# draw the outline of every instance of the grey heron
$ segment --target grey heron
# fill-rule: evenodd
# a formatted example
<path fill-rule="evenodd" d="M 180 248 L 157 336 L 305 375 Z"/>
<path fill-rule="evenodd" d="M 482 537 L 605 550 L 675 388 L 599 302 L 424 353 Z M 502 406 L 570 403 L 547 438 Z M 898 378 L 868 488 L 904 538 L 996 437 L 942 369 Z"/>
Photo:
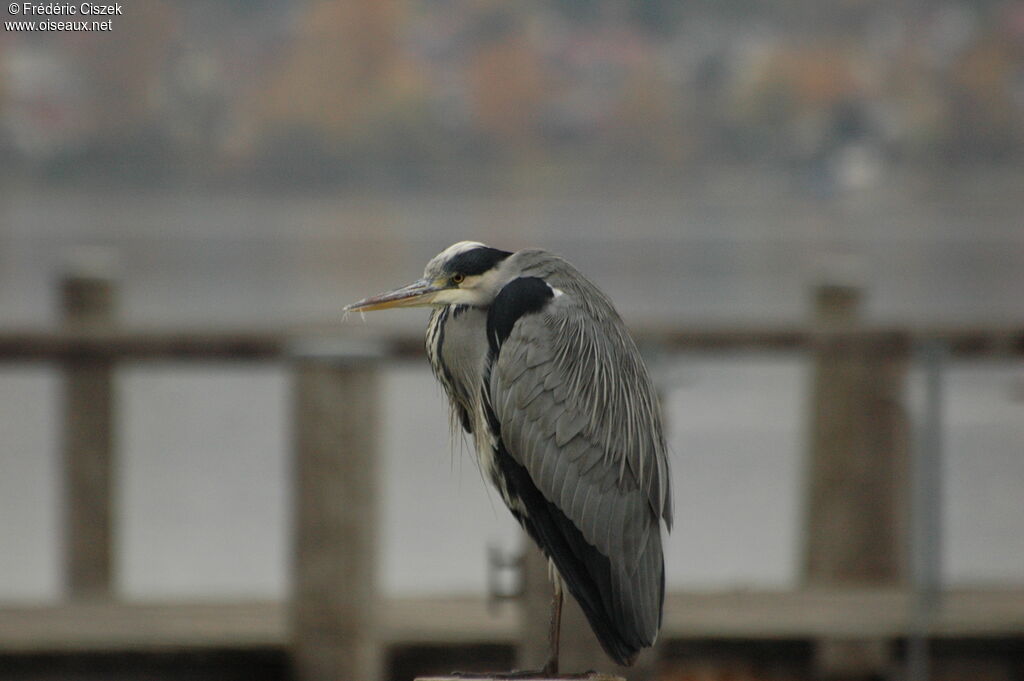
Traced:
<path fill-rule="evenodd" d="M 554 587 L 549 658 L 542 672 L 558 674 L 558 646 L 563 584 L 579 603 L 604 651 L 618 664 L 632 665 L 641 650 L 654 644 L 661 625 L 665 585 L 661 529 L 671 530 L 672 508 L 668 462 L 657 396 L 637 346 L 608 298 L 567 261 L 544 250 L 505 251 L 467 240 L 447 248 L 429 262 L 420 281 L 352 304 L 345 311 L 418 306 L 433 307 L 426 334 L 427 353 L 435 375 L 446 391 L 454 418 L 472 436 L 481 468 L 514 516 L 551 562 Z"/>

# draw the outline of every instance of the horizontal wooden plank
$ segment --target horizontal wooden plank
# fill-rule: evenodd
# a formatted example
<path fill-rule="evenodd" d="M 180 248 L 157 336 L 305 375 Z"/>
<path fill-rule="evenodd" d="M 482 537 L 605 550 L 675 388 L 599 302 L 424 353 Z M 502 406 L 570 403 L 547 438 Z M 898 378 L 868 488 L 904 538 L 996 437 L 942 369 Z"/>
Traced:
<path fill-rule="evenodd" d="M 170 331 L 92 330 L 81 331 L 70 330 L 52 332 L 30 331 L 14 331 L 0 332 L 0 361 L 54 361 L 92 359 L 117 360 L 145 360 L 266 361 L 314 357 L 320 358 L 345 357 L 373 359 L 419 355 L 423 353 L 423 340 L 419 337 L 414 344 L 411 337 L 369 337 L 364 334 L 305 334 L 283 330 L 174 330 Z"/>
<path fill-rule="evenodd" d="M 259 360 L 279 358 L 283 356 L 287 347 L 288 335 L 272 331 L 206 331 L 200 330 L 126 331 L 68 331 L 64 332 L 10 331 L 0 333 L 0 360 L 56 360 L 98 357 L 109 359 L 162 359 Z"/>
<path fill-rule="evenodd" d="M 146 603 L 125 602 L 113 603 L 89 602 L 39 606 L 0 607 L 0 651 L 17 652 L 159 650 L 191 648 L 224 648 L 283 647 L 291 637 L 288 604 L 277 601 L 254 601 L 250 602 Z M 379 626 L 383 638 L 390 643 L 431 643 L 514 642 L 517 630 L 517 610 L 505 604 L 495 613 L 490 612 L 484 599 L 475 597 L 387 599 L 382 605 Z"/>
<path fill-rule="evenodd" d="M 75 603 L 41 606 L 0 607 L 0 652 L 36 653 L 41 652 L 258 648 L 286 646 L 290 638 L 289 615 L 285 602 L 144 603 Z M 664 639 L 725 638 L 760 639 L 899 637 L 909 632 L 910 595 L 896 590 L 852 589 L 765 592 L 747 591 L 720 593 L 673 593 L 667 598 L 663 635 Z M 482 597 L 389 598 L 382 603 L 379 625 L 381 636 L 389 644 L 432 644 L 513 643 L 517 640 L 519 609 L 515 603 L 502 603 L 493 614 Z M 957 590 L 945 593 L 937 609 L 932 633 L 939 638 L 1024 637 L 1024 589 L 1008 590 Z"/>
<path fill-rule="evenodd" d="M 667 636 L 677 638 L 799 638 L 824 636 L 837 638 L 893 637 L 906 635 L 911 629 L 912 596 L 905 591 L 878 589 L 799 590 L 798 591 L 713 593 L 709 594 L 673 593 L 667 597 L 664 627 Z M 931 629 L 933 635 L 943 637 L 1002 636 L 1024 636 L 1024 589 L 1018 590 L 956 590 L 945 592 L 937 605 Z"/>
<path fill-rule="evenodd" d="M 226 360 L 272 360 L 302 355 L 307 348 L 333 345 L 343 348 L 347 342 L 357 349 L 373 347 L 377 356 L 389 358 L 414 357 L 423 354 L 423 338 L 421 334 L 374 335 L 366 332 L 329 328 L 312 335 L 300 330 L 224 330 L 0 331 L 0 361 L 55 360 L 97 357 L 109 359 Z M 930 340 L 942 341 L 956 358 L 1024 356 L 1024 326 L 931 328 L 861 327 L 854 329 L 817 329 L 804 325 L 749 327 L 742 326 L 678 327 L 649 326 L 635 330 L 639 342 L 666 351 L 803 351 L 822 341 L 872 344 L 878 352 L 904 353 L 916 344 Z"/>
<path fill-rule="evenodd" d="M 485 598 L 473 596 L 450 597 L 394 598 L 385 600 L 380 623 L 382 637 L 389 643 L 443 644 L 498 643 L 514 643 L 518 638 L 520 618 L 517 604 L 510 602 L 501 602 L 491 609 Z"/>
<path fill-rule="evenodd" d="M 240 648 L 281 646 L 288 637 L 287 614 L 284 604 L 272 602 L 199 603 L 109 603 L 90 602 L 34 607 L 8 607 L 0 609 L 0 652 L 48 652 L 158 650 L 189 648 Z"/>

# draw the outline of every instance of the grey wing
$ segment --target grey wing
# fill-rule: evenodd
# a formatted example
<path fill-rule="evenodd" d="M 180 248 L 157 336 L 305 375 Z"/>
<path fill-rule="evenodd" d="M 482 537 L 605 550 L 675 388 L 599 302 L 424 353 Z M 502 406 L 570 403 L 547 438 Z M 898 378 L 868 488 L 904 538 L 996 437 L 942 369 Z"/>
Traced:
<path fill-rule="evenodd" d="M 491 407 L 500 425 L 501 438 L 511 457 L 524 466 L 542 495 L 561 510 L 592 546 L 609 559 L 612 569 L 611 610 L 650 646 L 660 625 L 664 586 L 660 528 L 661 519 L 671 528 L 671 502 L 667 459 L 657 398 L 637 349 L 611 304 L 579 305 L 573 291 L 556 297 L 542 312 L 520 317 L 491 367 L 490 386 Z"/>

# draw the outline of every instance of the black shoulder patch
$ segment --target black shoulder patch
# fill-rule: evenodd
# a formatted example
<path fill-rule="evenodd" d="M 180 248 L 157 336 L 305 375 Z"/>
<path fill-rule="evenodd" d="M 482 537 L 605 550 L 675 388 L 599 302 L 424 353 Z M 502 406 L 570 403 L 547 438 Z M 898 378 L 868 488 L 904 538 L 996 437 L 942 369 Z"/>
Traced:
<path fill-rule="evenodd" d="M 489 309 L 487 319 L 487 336 L 491 354 L 496 355 L 500 347 L 509 336 L 517 320 L 524 315 L 540 311 L 554 295 L 549 285 L 538 277 L 521 277 L 513 280 L 504 286 L 495 298 Z"/>
<path fill-rule="evenodd" d="M 481 246 L 460 253 L 452 258 L 448 264 L 451 271 L 461 273 L 469 276 L 480 275 L 490 270 L 512 253 L 485 246 Z"/>

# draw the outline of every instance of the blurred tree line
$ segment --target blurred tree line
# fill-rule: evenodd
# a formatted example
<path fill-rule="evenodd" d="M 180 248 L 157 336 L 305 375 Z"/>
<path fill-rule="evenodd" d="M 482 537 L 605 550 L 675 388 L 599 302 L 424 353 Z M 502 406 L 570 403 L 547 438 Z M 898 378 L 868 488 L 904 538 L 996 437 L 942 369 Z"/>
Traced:
<path fill-rule="evenodd" d="M 695 164 L 770 162 L 818 173 L 849 173 L 895 163 L 1018 163 L 1024 155 L 1024 3 L 1020 0 L 947 0 L 936 2 L 865 0 L 819 3 L 808 0 L 597 1 L 389 0 L 278 2 L 136 0 L 109 34 L 45 34 L 6 32 L 0 37 L 0 149 L 18 169 L 46 177 L 81 176 L 252 178 L 295 183 L 385 178 L 404 182 L 474 176 L 484 167 L 685 168 Z"/>

